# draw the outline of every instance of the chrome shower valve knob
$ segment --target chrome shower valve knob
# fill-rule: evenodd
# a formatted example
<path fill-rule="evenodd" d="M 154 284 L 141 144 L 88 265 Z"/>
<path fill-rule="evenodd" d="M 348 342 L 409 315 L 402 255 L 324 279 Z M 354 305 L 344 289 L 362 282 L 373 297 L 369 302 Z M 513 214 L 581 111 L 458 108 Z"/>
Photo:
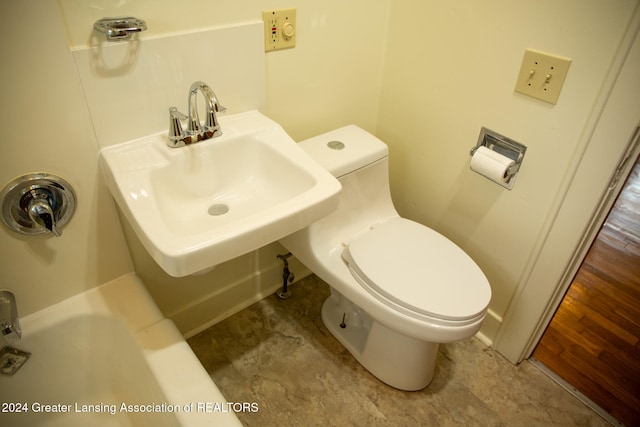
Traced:
<path fill-rule="evenodd" d="M 36 173 L 22 176 L 5 186 L 0 195 L 2 202 L 2 220 L 8 228 L 19 233 L 30 235 L 36 234 L 51 233 L 57 237 L 62 234 L 61 228 L 69 221 L 75 209 L 76 203 L 75 191 L 67 181 L 55 175 L 46 173 Z"/>

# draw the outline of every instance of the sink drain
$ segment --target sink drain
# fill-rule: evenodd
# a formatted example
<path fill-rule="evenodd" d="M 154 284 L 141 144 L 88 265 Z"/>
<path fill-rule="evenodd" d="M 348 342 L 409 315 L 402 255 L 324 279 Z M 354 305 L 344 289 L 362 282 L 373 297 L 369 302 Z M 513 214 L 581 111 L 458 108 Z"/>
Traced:
<path fill-rule="evenodd" d="M 219 204 L 214 204 L 209 207 L 208 209 L 208 213 L 213 216 L 217 216 L 226 214 L 229 210 L 229 207 L 225 204 L 217 203 Z"/>

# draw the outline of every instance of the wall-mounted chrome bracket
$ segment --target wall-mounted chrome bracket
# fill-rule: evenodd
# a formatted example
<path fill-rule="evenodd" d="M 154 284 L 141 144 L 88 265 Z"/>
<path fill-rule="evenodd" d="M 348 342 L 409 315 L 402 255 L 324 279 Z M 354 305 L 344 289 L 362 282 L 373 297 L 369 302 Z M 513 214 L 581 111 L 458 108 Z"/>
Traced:
<path fill-rule="evenodd" d="M 489 129 L 482 127 L 478 140 L 477 145 L 470 150 L 470 155 L 473 156 L 479 147 L 483 146 L 493 151 L 514 161 L 514 164 L 507 170 L 505 178 L 507 178 L 505 182 L 497 183 L 510 190 L 513 188 L 515 177 L 521 166 L 527 147 L 507 137 Z"/>
<path fill-rule="evenodd" d="M 44 173 L 33 173 L 24 175 L 14 180 L 5 186 L 0 193 L 0 199 L 2 203 L 2 220 L 8 228 L 19 233 L 28 235 L 41 234 L 50 232 L 57 236 L 61 236 L 61 229 L 70 219 L 74 212 L 76 204 L 76 195 L 70 184 L 62 178 L 52 174 Z"/>
<path fill-rule="evenodd" d="M 94 23 L 94 30 L 105 33 L 108 41 L 114 41 L 129 40 L 132 34 L 146 30 L 147 26 L 145 21 L 134 17 L 107 17 L 99 20 Z"/>

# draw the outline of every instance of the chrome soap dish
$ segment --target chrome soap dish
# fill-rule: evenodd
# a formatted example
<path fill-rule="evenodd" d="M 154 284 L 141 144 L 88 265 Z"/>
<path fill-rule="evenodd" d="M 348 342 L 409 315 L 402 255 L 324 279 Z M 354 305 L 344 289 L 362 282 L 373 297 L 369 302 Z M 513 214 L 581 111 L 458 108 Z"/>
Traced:
<path fill-rule="evenodd" d="M 147 26 L 145 21 L 134 17 L 107 17 L 99 20 L 94 23 L 94 30 L 105 33 L 108 41 L 114 41 L 129 40 L 132 34 L 146 30 Z"/>

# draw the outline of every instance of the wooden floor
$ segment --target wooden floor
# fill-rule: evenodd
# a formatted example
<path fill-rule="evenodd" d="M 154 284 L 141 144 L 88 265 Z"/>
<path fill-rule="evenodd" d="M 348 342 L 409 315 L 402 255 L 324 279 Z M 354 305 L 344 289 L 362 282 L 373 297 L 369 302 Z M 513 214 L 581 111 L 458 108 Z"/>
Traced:
<path fill-rule="evenodd" d="M 591 248 L 562 303 L 534 353 L 534 357 L 609 413 L 628 426 L 640 426 L 640 159 L 634 169 L 607 220 Z"/>

